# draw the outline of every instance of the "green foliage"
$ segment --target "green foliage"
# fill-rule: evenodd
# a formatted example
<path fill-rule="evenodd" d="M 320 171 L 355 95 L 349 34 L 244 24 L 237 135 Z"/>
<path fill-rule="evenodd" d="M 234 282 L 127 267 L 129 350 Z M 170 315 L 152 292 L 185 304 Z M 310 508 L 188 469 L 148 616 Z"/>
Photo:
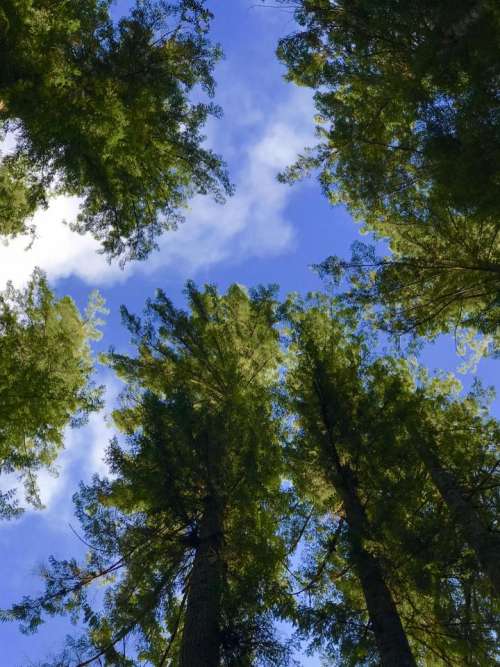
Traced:
<path fill-rule="evenodd" d="M 384 317 L 393 318 L 393 327 L 428 334 L 466 326 L 488 335 L 498 329 L 498 298 L 500 267 L 500 242 L 498 238 L 500 118 L 498 108 L 500 9 L 494 0 L 477 3 L 457 1 L 338 0 L 282 0 L 282 4 L 294 8 L 299 31 L 279 41 L 278 55 L 288 68 L 288 79 L 315 89 L 319 145 L 304 155 L 282 178 L 292 180 L 310 169 L 319 169 L 322 187 L 333 203 L 345 203 L 356 218 L 364 221 L 364 228 L 389 241 L 393 257 L 374 266 L 375 278 L 364 277 L 361 297 L 380 301 L 385 307 Z"/>
<path fill-rule="evenodd" d="M 48 591 L 37 600 L 26 600 L 12 609 L 11 617 L 23 619 L 29 631 L 37 628 L 43 614 L 66 613 L 82 617 L 88 626 L 88 635 L 68 646 L 65 655 L 57 664 L 76 664 L 98 655 L 105 665 L 179 665 L 179 656 L 197 553 L 213 535 L 202 533 L 208 504 L 215 499 L 221 512 L 221 549 L 210 556 L 223 562 L 219 641 L 224 665 L 287 665 L 289 652 L 275 641 L 272 620 L 285 612 L 283 569 L 286 555 L 279 529 L 279 516 L 284 513 L 289 497 L 281 492 L 280 416 L 273 404 L 280 357 L 278 336 L 275 330 L 276 312 L 272 289 L 248 293 L 234 285 L 221 297 L 212 286 L 200 291 L 188 283 L 189 313 L 175 308 L 161 291 L 148 305 L 144 322 L 124 310 L 124 317 L 138 350 L 134 358 L 113 352 L 107 357 L 110 365 L 126 383 L 121 406 L 114 414 L 115 423 L 126 436 L 125 445 L 113 440 L 107 453 L 112 479 L 94 479 L 92 486 L 82 486 L 74 501 L 90 551 L 86 563 L 53 560 L 44 573 Z M 105 586 L 104 608 L 101 614 L 92 609 L 86 588 L 99 578 Z M 122 650 L 121 640 L 130 637 L 134 646 L 128 658 Z"/>
<path fill-rule="evenodd" d="M 325 297 L 316 297 L 306 304 L 290 302 L 292 358 L 287 380 L 291 407 L 297 415 L 296 429 L 288 450 L 289 467 L 299 496 L 312 505 L 311 520 L 304 534 L 303 564 L 298 574 L 303 583 L 297 620 L 302 636 L 311 639 L 313 647 L 323 649 L 337 665 L 378 665 L 381 661 L 374 642 L 373 628 L 353 558 L 349 515 L 331 464 L 333 446 L 345 470 L 350 471 L 367 517 L 367 528 L 362 542 L 364 549 L 377 558 L 396 604 L 418 665 L 494 665 L 496 658 L 495 634 L 499 610 L 486 577 L 457 517 L 443 500 L 433 480 L 422 442 L 439 455 L 442 466 L 451 474 L 494 537 L 499 507 L 497 464 L 500 424 L 486 415 L 485 396 L 479 389 L 462 400 L 457 395 L 457 382 L 452 378 L 429 378 L 422 369 L 403 359 L 375 356 L 376 342 L 369 332 L 362 331 L 351 313 Z"/>
<path fill-rule="evenodd" d="M 391 257 L 378 257 L 373 246 L 358 242 L 353 244 L 350 262 L 332 255 L 316 267 L 320 275 L 329 279 L 338 287 L 346 277 L 350 283 L 341 296 L 348 305 L 360 309 L 365 316 L 370 315 L 378 327 L 393 334 L 397 338 L 409 333 L 414 340 L 423 335 L 433 338 L 442 333 L 455 334 L 461 353 L 479 343 L 478 356 L 485 354 L 498 355 L 500 330 L 498 324 L 500 317 L 499 285 L 500 277 L 500 250 L 494 241 L 497 232 L 493 225 L 480 228 L 464 219 L 454 224 L 436 226 L 432 229 L 421 226 L 419 244 L 415 246 L 411 240 L 405 244 L 405 232 L 401 231 L 398 246 L 400 250 Z M 481 337 L 475 342 L 475 332 L 480 332 Z"/>
<path fill-rule="evenodd" d="M 19 292 L 10 284 L 0 298 L 0 474 L 13 473 L 24 480 L 27 501 L 40 507 L 36 483 L 36 471 L 43 467 L 50 467 L 64 443 L 64 429 L 68 424 L 79 425 L 88 413 L 100 406 L 100 390 L 92 386 L 90 378 L 93 369 L 88 340 L 98 338 L 96 313 L 103 308 L 99 295 L 94 296 L 84 319 L 79 313 L 73 301 L 68 297 L 57 299 L 50 290 L 43 273 L 36 271 L 27 287 Z M 3 517 L 20 511 L 10 491 L 2 497 L 0 513 Z"/>
<path fill-rule="evenodd" d="M 10 237 L 26 231 L 26 224 L 37 206 L 45 205 L 51 185 L 57 191 L 83 198 L 75 228 L 81 233 L 90 232 L 110 257 L 143 258 L 155 247 L 155 238 L 164 230 L 175 227 L 182 219 L 181 210 L 193 194 L 213 194 L 218 202 L 232 189 L 220 158 L 204 147 L 201 129 L 210 115 L 219 115 L 219 109 L 212 104 L 190 102 L 192 88 L 200 87 L 211 96 L 215 87 L 211 72 L 221 53 L 219 47 L 211 44 L 207 36 L 211 16 L 203 0 L 139 0 L 129 15 L 114 25 L 109 15 L 109 0 L 87 0 L 80 2 L 36 0 L 7 0 L 0 9 L 0 128 L 16 131 L 18 143 L 14 154 L 4 159 L 0 166 L 0 232 Z"/>
<path fill-rule="evenodd" d="M 497 659 L 496 635 L 500 610 L 494 596 L 495 574 L 489 566 L 500 550 L 497 522 L 500 505 L 498 474 L 499 423 L 488 415 L 490 394 L 478 385 L 465 397 L 453 376 L 431 376 L 413 360 L 379 354 L 379 341 L 370 326 L 336 299 L 316 294 L 304 301 L 292 296 L 279 308 L 272 289 L 247 292 L 235 284 L 222 296 L 211 285 L 200 291 L 190 282 L 186 289 L 189 311 L 178 310 L 161 291 L 148 303 L 144 320 L 122 311 L 137 351 L 133 357 L 112 351 L 105 360 L 126 383 L 114 420 L 124 439 L 111 441 L 107 456 L 111 475 L 81 486 L 74 499 L 88 553 L 86 561 L 52 559 L 43 572 L 47 591 L 36 599 L 26 598 L 2 616 L 23 621 L 25 631 L 35 631 L 45 615 L 66 614 L 87 626 L 87 634 L 70 641 L 54 665 L 82 665 L 99 658 L 104 665 L 184 665 L 197 581 L 203 580 L 201 606 L 210 598 L 218 615 L 215 631 L 220 655 L 209 663 L 235 666 L 290 664 L 292 647 L 276 641 L 275 620 L 290 619 L 297 627 L 297 637 L 323 653 L 330 664 L 350 666 L 384 664 L 364 565 L 371 567 L 389 595 L 417 665 L 493 667 Z M 473 539 L 470 516 L 488 540 Z M 95 583 L 104 585 L 102 604 L 95 604 Z M 452 497 L 459 497 L 464 514 L 459 516 Z"/>

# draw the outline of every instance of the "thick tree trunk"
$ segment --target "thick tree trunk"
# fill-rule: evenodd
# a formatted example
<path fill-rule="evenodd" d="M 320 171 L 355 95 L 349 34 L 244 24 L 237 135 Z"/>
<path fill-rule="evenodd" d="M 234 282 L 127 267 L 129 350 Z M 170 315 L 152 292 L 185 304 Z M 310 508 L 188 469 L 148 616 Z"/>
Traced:
<path fill-rule="evenodd" d="M 443 467 L 436 452 L 423 442 L 419 440 L 418 447 L 421 458 L 429 473 L 432 480 L 453 516 L 454 520 L 461 531 L 464 539 L 473 549 L 481 566 L 488 577 L 496 594 L 500 598 L 500 535 L 489 530 L 480 514 L 475 508 L 472 503 L 465 495 L 454 475 Z"/>
<path fill-rule="evenodd" d="M 199 539 L 189 583 L 186 612 L 181 647 L 180 667 L 220 667 L 220 626 L 221 600 L 224 572 L 221 550 L 223 537 L 222 512 L 220 504 L 214 496 L 205 498 L 205 511 L 200 524 Z"/>
<path fill-rule="evenodd" d="M 360 502 L 352 472 L 347 465 L 341 465 L 337 455 L 335 453 L 336 465 L 335 484 L 343 501 L 346 520 L 349 526 L 349 536 L 352 560 L 361 583 L 381 660 L 382 667 L 417 667 L 414 659 L 394 601 L 385 580 L 379 560 L 364 547 L 363 543 L 369 533 L 368 521 L 363 507 Z"/>

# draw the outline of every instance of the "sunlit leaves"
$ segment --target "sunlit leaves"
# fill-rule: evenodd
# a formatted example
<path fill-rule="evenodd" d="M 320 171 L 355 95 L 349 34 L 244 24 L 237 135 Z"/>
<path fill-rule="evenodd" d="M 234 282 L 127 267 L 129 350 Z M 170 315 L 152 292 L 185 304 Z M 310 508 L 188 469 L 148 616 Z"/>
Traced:
<path fill-rule="evenodd" d="M 111 257 L 144 258 L 154 247 L 158 234 L 179 224 L 188 199 L 195 194 L 211 194 L 220 202 L 232 189 L 220 157 L 203 146 L 202 128 L 209 116 L 219 114 L 219 109 L 211 103 L 190 101 L 192 88 L 199 87 L 212 96 L 214 88 L 212 71 L 222 52 L 207 37 L 211 15 L 202 2 L 188 0 L 139 2 L 115 26 L 110 17 L 108 0 L 88 0 L 78 3 L 11 0 L 3 5 L 0 29 L 0 122 L 2 129 L 16 130 L 17 150 L 2 162 L 0 174 L 0 233 L 11 236 L 24 232 L 36 207 L 44 204 L 51 188 L 83 199 L 75 229 L 90 233 L 102 243 L 103 250 Z M 2 214 L 4 208 L 12 210 L 9 216 Z"/>
<path fill-rule="evenodd" d="M 50 466 L 64 443 L 64 430 L 67 425 L 81 423 L 89 413 L 100 405 L 100 391 L 91 384 L 92 361 L 88 344 L 91 339 L 98 337 L 96 326 L 99 322 L 95 314 L 102 309 L 102 301 L 97 295 L 92 299 L 85 317 L 81 316 L 70 297 L 57 298 L 50 290 L 43 274 L 36 271 L 25 290 L 16 290 L 11 284 L 0 296 L 0 468 L 1 474 L 12 473 L 24 479 L 27 501 L 40 506 L 36 482 L 36 470 Z"/>

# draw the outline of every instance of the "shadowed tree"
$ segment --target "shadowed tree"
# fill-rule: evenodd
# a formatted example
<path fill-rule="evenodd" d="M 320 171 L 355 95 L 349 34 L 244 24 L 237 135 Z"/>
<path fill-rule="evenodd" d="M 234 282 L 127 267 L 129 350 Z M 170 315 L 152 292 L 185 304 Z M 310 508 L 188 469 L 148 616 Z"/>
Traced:
<path fill-rule="evenodd" d="M 36 471 L 51 466 L 64 443 L 64 430 L 68 424 L 79 425 L 90 412 L 100 407 L 100 390 L 92 386 L 90 379 L 93 367 L 88 343 L 90 339 L 98 338 L 96 312 L 103 309 L 99 296 L 91 301 L 85 317 L 81 316 L 73 301 L 68 297 L 57 299 L 50 290 L 43 274 L 36 270 L 25 290 L 16 290 L 11 284 L 0 295 L 0 474 L 10 474 L 24 481 L 27 501 L 36 506 L 41 507 L 36 484 Z M 0 516 L 9 517 L 22 512 L 12 491 L 0 495 Z"/>
<path fill-rule="evenodd" d="M 81 233 L 90 232 L 110 257 L 143 258 L 155 247 L 155 238 L 163 231 L 176 226 L 191 195 L 212 194 L 218 202 L 232 190 L 221 158 L 203 146 L 202 128 L 209 116 L 219 114 L 219 108 L 210 103 L 191 101 L 191 92 L 200 88 L 211 97 L 214 91 L 213 68 L 222 53 L 207 37 L 211 16 L 203 0 L 139 0 L 128 14 L 114 24 L 109 14 L 110 0 L 86 0 L 79 2 L 36 0 L 6 0 L 0 9 L 0 132 L 14 131 L 17 142 L 14 152 L 4 157 L 0 165 L 0 233 L 11 237 L 27 231 L 30 219 L 37 206 L 45 206 L 51 191 L 81 197 L 80 215 L 74 226 Z"/>
<path fill-rule="evenodd" d="M 359 346 L 343 350 L 335 347 L 337 333 L 325 313 L 318 309 L 311 309 L 306 312 L 295 311 L 293 315 L 297 358 L 289 376 L 288 383 L 292 404 L 299 417 L 298 447 L 312 448 L 309 459 L 316 461 L 342 508 L 346 523 L 349 559 L 360 583 L 381 661 L 383 666 L 416 665 L 391 591 L 380 559 L 366 546 L 373 537 L 370 518 L 366 512 L 365 503 L 352 459 L 360 446 L 362 434 L 356 422 L 357 384 L 355 363 L 342 365 L 337 362 L 342 352 L 355 359 L 362 351 Z M 345 393 L 341 395 L 340 386 Z"/>
<path fill-rule="evenodd" d="M 383 303 L 384 315 L 397 330 L 413 330 L 422 335 L 465 326 L 486 334 L 498 334 L 498 299 L 500 267 L 499 208 L 500 121 L 498 99 L 500 12 L 496 2 L 435 1 L 401 2 L 393 0 L 284 0 L 279 3 L 293 10 L 300 29 L 279 42 L 278 54 L 288 69 L 288 79 L 314 89 L 317 111 L 319 146 L 302 156 L 282 177 L 290 181 L 311 169 L 318 170 L 324 191 L 333 203 L 343 203 L 375 236 L 388 240 L 393 257 L 364 267 L 366 273 L 375 272 L 373 280 L 365 276 L 359 296 Z M 359 269 L 356 256 L 351 267 Z"/>
<path fill-rule="evenodd" d="M 289 652 L 274 639 L 273 618 L 284 612 L 286 583 L 283 574 L 286 554 L 278 520 L 286 509 L 287 495 L 281 492 L 280 414 L 273 402 L 280 358 L 273 291 L 261 289 L 248 295 L 242 288 L 233 285 L 223 297 L 211 286 L 200 292 L 190 283 L 187 288 L 190 313 L 176 309 L 161 291 L 148 305 L 146 321 L 123 312 L 138 349 L 135 358 L 111 353 L 108 362 L 128 384 L 114 421 L 127 436 L 124 446 L 113 440 L 108 453 L 112 479 L 97 479 L 74 496 L 89 552 L 87 563 L 53 560 L 44 574 L 48 591 L 38 599 L 25 601 L 11 609 L 11 617 L 23 619 L 31 631 L 37 628 L 43 612 L 81 614 L 88 625 L 88 635 L 70 644 L 57 664 L 85 665 L 100 658 L 105 665 L 169 665 L 215 667 L 221 665 L 287 665 Z M 106 585 L 103 611 L 91 609 L 86 589 L 98 578 Z M 122 641 L 134 646 L 127 657 Z"/>
<path fill-rule="evenodd" d="M 305 550 L 306 564 L 300 573 L 303 594 L 297 619 L 302 634 L 342 665 L 379 664 L 494 665 L 496 648 L 493 631 L 498 620 L 498 606 L 492 596 L 496 577 L 493 566 L 498 552 L 498 535 L 494 517 L 498 516 L 497 450 L 500 432 L 497 421 L 487 418 L 480 393 L 463 399 L 453 398 L 451 380 L 431 379 L 401 359 L 375 356 L 377 341 L 367 330 L 362 330 L 353 314 L 330 299 L 319 295 L 305 304 L 290 302 L 292 354 L 287 382 L 291 408 L 297 415 L 296 431 L 288 452 L 292 478 L 300 496 L 314 507 Z M 475 528 L 468 523 L 474 515 Z"/>

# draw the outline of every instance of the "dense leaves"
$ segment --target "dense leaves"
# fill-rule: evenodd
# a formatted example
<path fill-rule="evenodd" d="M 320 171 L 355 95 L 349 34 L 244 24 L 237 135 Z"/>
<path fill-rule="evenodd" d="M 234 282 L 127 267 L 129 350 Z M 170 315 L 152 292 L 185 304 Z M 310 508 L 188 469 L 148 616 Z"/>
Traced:
<path fill-rule="evenodd" d="M 233 285 L 223 297 L 211 285 L 200 291 L 188 283 L 189 312 L 177 309 L 161 291 L 148 305 L 145 320 L 123 312 L 138 352 L 134 357 L 111 352 L 106 359 L 126 384 L 114 421 L 125 437 L 111 441 L 107 457 L 112 475 L 82 486 L 74 498 L 85 544 L 90 548 L 86 562 L 52 560 L 44 572 L 46 594 L 15 605 L 3 618 L 22 620 L 27 631 L 35 631 L 45 615 L 66 613 L 85 622 L 88 632 L 70 643 L 53 664 L 75 666 L 100 661 L 107 665 L 286 665 L 292 660 L 291 647 L 276 641 L 275 621 L 286 618 L 297 626 L 297 637 L 323 653 L 329 664 L 352 665 L 492 666 L 496 663 L 499 583 L 497 562 L 500 558 L 498 452 L 500 425 L 488 415 L 489 394 L 477 386 L 464 397 L 454 377 L 430 376 L 414 361 L 379 353 L 376 335 L 337 299 L 317 294 L 304 301 L 292 296 L 279 308 L 271 289 L 249 293 Z M 103 603 L 97 603 L 94 585 L 99 580 L 105 585 Z"/>
<path fill-rule="evenodd" d="M 51 559 L 42 572 L 47 589 L 37 598 L 25 598 L 0 617 L 22 621 L 25 632 L 35 631 L 47 615 L 67 614 L 84 629 L 51 664 L 58 667 L 111 666 L 243 667 L 292 664 L 294 643 L 278 641 L 276 623 L 285 619 L 296 626 L 295 639 L 322 653 L 326 664 L 375 667 L 491 667 L 498 663 L 500 559 L 498 452 L 500 424 L 489 416 L 489 394 L 476 383 L 466 395 L 454 377 L 428 374 L 416 361 L 383 351 L 372 323 L 397 336 L 457 333 L 479 353 L 497 352 L 500 332 L 499 149 L 500 10 L 497 3 L 442 0 L 277 0 L 278 8 L 293 13 L 300 29 L 279 42 L 278 52 L 290 80 L 315 90 L 319 142 L 281 176 L 287 182 L 315 169 L 330 201 L 344 204 L 378 240 L 388 241 L 391 257 L 378 257 L 373 247 L 356 242 L 350 262 L 332 255 L 318 267 L 320 273 L 348 290 L 340 296 L 290 297 L 279 307 L 275 288 L 249 291 L 235 284 L 222 296 L 214 286 L 186 287 L 188 310 L 179 309 L 159 290 L 142 319 L 122 310 L 136 352 L 110 352 L 104 360 L 126 384 L 113 420 L 119 432 L 106 451 L 110 475 L 82 485 L 73 498 L 88 554 L 85 561 Z M 108 0 L 61 1 L 9 0 L 0 7 L 0 121 L 3 131 L 17 131 L 17 147 L 0 162 L 0 232 L 9 237 L 27 230 L 33 211 L 57 191 L 82 198 L 77 230 L 94 234 L 110 257 L 145 258 L 160 232 L 177 224 L 191 195 L 212 193 L 219 202 L 231 189 L 220 157 L 203 147 L 202 126 L 217 107 L 191 100 L 214 91 L 212 72 L 221 51 L 207 39 L 211 15 L 202 0 L 140 1 L 116 25 L 110 20 Z M 98 405 L 98 395 L 88 383 L 91 366 L 87 340 L 95 334 L 95 315 L 82 318 L 68 297 L 57 301 L 38 272 L 24 293 L 10 287 L 0 300 L 0 472 L 23 476 L 29 502 L 39 503 L 33 472 L 53 462 L 66 424 Z M 9 491 L 0 496 L 0 513 L 10 517 L 19 511 Z"/>
<path fill-rule="evenodd" d="M 90 550 L 87 563 L 53 561 L 45 573 L 47 593 L 38 600 L 27 600 L 13 609 L 13 615 L 24 620 L 31 631 L 38 626 L 43 612 L 82 614 L 89 627 L 88 636 L 69 646 L 65 657 L 55 664 L 87 664 L 96 655 L 107 665 L 223 665 L 288 664 L 287 650 L 275 641 L 272 617 L 283 612 L 285 586 L 282 572 L 286 555 L 278 521 L 286 506 L 287 494 L 281 494 L 280 421 L 272 400 L 280 356 L 272 292 L 264 290 L 249 295 L 235 285 L 222 297 L 210 286 L 203 293 L 188 285 L 190 313 L 176 309 L 161 291 L 149 306 L 145 323 L 125 312 L 125 317 L 138 347 L 136 358 L 111 353 L 109 363 L 127 383 L 122 407 L 115 412 L 115 421 L 127 437 L 124 446 L 113 440 L 108 453 L 112 479 L 95 479 L 91 486 L 83 486 L 75 497 L 77 512 Z M 86 588 L 98 578 L 106 585 L 103 613 L 91 608 Z M 122 640 L 133 638 L 128 658 Z"/>
<path fill-rule="evenodd" d="M 11 236 L 24 232 L 36 207 L 45 205 L 52 190 L 83 198 L 75 229 L 97 237 L 107 255 L 143 259 L 155 245 L 155 239 L 163 230 L 175 227 L 182 218 L 181 210 L 191 195 L 212 193 L 219 202 L 231 189 L 221 158 L 203 146 L 202 127 L 209 116 L 220 113 L 216 105 L 190 101 L 190 92 L 197 86 L 212 96 L 214 87 L 212 69 L 221 55 L 220 48 L 211 44 L 207 36 L 211 15 L 201 0 L 141 1 L 115 25 L 109 15 L 109 0 L 87 0 L 80 2 L 33 0 L 7 0 L 0 9 L 0 132 L 15 132 L 17 148 L 0 163 L 0 233 Z"/>
<path fill-rule="evenodd" d="M 293 411 L 297 414 L 296 431 L 288 452 L 292 476 L 300 495 L 313 506 L 313 521 L 305 533 L 304 564 L 300 575 L 306 583 L 298 620 L 303 634 L 326 651 L 335 664 L 348 665 L 371 664 L 495 665 L 496 645 L 494 633 L 499 611 L 494 602 L 500 544 L 497 521 L 499 507 L 498 452 L 500 433 L 498 422 L 486 416 L 485 397 L 479 390 L 462 400 L 456 394 L 456 383 L 450 378 L 428 378 L 422 369 L 400 359 L 374 355 L 374 338 L 361 330 L 350 312 L 342 309 L 324 296 L 305 304 L 291 303 L 293 357 L 287 381 Z M 411 646 L 413 661 L 405 648 L 405 635 Z"/>
<path fill-rule="evenodd" d="M 309 169 L 319 169 L 321 184 L 333 203 L 343 202 L 375 235 L 389 240 L 394 261 L 377 263 L 371 285 L 365 270 L 363 295 L 386 305 L 384 317 L 394 319 L 393 327 L 427 334 L 459 326 L 490 334 L 498 330 L 499 252 L 499 176 L 500 118 L 499 113 L 500 13 L 497 2 L 361 0 L 283 0 L 282 4 L 293 9 L 300 30 L 280 41 L 278 53 L 288 69 L 288 79 L 315 89 L 320 145 L 305 155 L 283 176 L 291 180 Z"/>
<path fill-rule="evenodd" d="M 20 478 L 24 481 L 27 500 L 33 504 L 40 506 L 36 483 L 36 470 L 50 466 L 64 443 L 64 430 L 67 425 L 81 423 L 87 414 L 99 406 L 100 391 L 91 385 L 92 362 L 88 343 L 90 339 L 98 337 L 96 313 L 103 306 L 98 296 L 91 302 L 85 317 L 81 316 L 72 300 L 68 297 L 57 299 L 50 290 L 42 273 L 36 271 L 25 290 L 17 290 L 10 284 L 0 298 L 0 475 L 12 474 L 10 479 Z M 1 516 L 10 516 L 20 511 L 10 491 L 1 495 L 0 512 Z"/>

